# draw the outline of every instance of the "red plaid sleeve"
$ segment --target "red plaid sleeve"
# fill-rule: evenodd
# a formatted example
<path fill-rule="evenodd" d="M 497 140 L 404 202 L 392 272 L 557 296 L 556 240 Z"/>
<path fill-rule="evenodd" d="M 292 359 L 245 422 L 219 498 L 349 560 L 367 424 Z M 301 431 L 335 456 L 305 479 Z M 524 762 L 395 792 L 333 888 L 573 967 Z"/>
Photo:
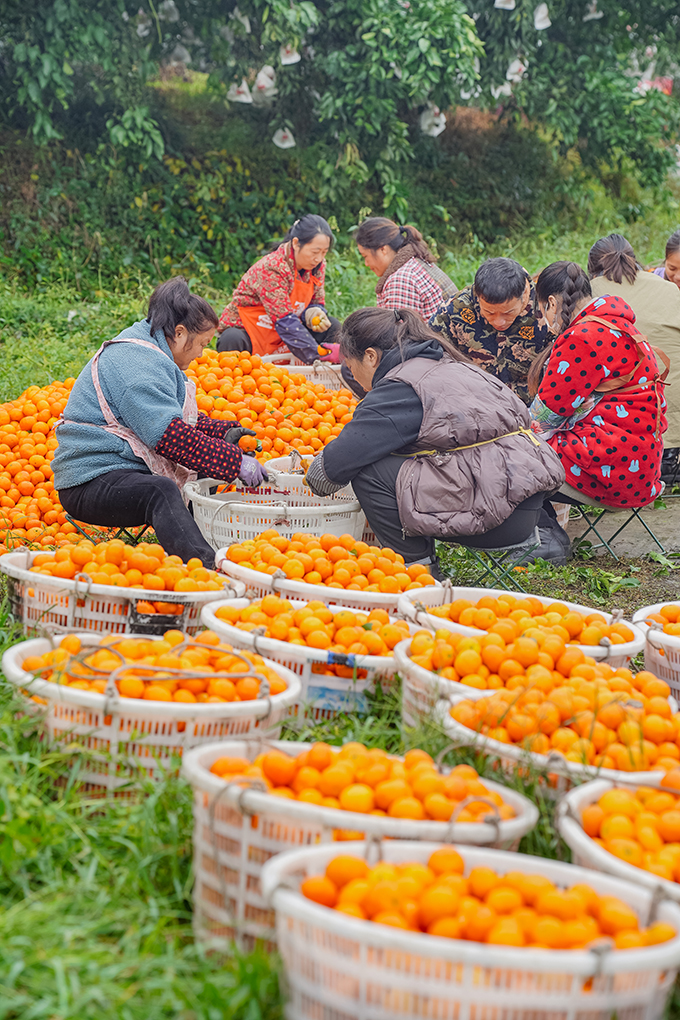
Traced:
<path fill-rule="evenodd" d="M 406 307 L 413 309 L 427 322 L 442 303 L 442 291 L 422 266 L 420 260 L 412 258 L 386 280 L 381 294 L 377 298 L 377 306 L 395 309 Z"/>

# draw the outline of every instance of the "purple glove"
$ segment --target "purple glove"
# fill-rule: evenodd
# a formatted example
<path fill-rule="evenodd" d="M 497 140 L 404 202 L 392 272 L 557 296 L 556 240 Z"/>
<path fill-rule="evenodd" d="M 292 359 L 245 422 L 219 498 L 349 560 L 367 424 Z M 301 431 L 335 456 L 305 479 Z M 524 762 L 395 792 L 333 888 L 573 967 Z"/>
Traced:
<path fill-rule="evenodd" d="M 238 477 L 242 480 L 247 487 L 258 487 L 264 480 L 268 480 L 268 474 L 264 467 L 252 456 L 244 455 Z"/>
<path fill-rule="evenodd" d="M 319 359 L 323 362 L 329 362 L 334 364 L 338 364 L 342 361 L 339 351 L 339 343 L 323 343 L 320 345 L 327 349 L 329 353 Z"/>

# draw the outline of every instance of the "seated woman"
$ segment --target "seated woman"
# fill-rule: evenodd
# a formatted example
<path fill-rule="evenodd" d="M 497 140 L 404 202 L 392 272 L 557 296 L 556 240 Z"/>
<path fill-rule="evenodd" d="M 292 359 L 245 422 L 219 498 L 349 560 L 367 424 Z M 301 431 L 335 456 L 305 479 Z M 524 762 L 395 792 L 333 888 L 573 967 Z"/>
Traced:
<path fill-rule="evenodd" d="M 660 491 L 660 469 L 666 423 L 663 385 L 653 349 L 637 331 L 634 312 L 620 297 L 604 296 L 593 299 L 587 274 L 576 263 L 561 261 L 546 267 L 537 278 L 536 293 L 542 315 L 557 337 L 533 365 L 528 381 L 536 396 L 530 410 L 535 429 L 545 437 L 562 462 L 568 483 L 559 490 L 574 502 L 581 497 L 613 507 L 640 507 L 651 503 Z"/>
<path fill-rule="evenodd" d="M 612 234 L 598 240 L 591 248 L 588 258 L 588 270 L 593 297 L 616 296 L 623 299 L 632 310 L 636 327 L 650 343 L 661 348 L 670 357 L 671 367 L 667 392 L 668 406 L 667 410 L 668 428 L 664 438 L 665 450 L 661 476 L 668 482 L 677 474 L 680 451 L 680 289 L 671 282 L 643 270 L 630 243 L 621 234 Z"/>
<path fill-rule="evenodd" d="M 237 443 L 244 434 L 255 435 L 235 421 L 217 421 L 197 412 L 195 384 L 183 373 L 210 342 L 217 327 L 217 316 L 207 301 L 190 293 L 185 279 L 177 277 L 159 286 L 151 296 L 147 318 L 130 326 L 113 339 L 105 341 L 77 378 L 56 433 L 59 443 L 53 462 L 54 480 L 62 506 L 74 519 L 103 527 L 152 525 L 160 543 L 169 554 L 181 556 L 184 561 L 197 556 L 209 569 L 215 566 L 215 553 L 202 536 L 182 498 L 182 486 L 197 473 L 229 482 L 239 476 L 248 486 L 256 486 L 268 475 L 254 457 L 244 456 Z"/>
<path fill-rule="evenodd" d="M 296 220 L 279 245 L 256 262 L 243 276 L 219 320 L 218 351 L 245 351 L 261 355 L 290 352 L 307 364 L 320 358 L 319 345 L 323 345 L 327 351 L 320 360 L 337 362 L 337 346 L 334 342 L 341 323 L 326 313 L 324 286 L 326 262 L 325 258 L 333 241 L 330 225 L 321 216 L 308 214 Z"/>
<path fill-rule="evenodd" d="M 435 258 L 418 230 L 411 225 L 401 226 L 386 217 L 372 217 L 363 221 L 354 235 L 358 248 L 367 268 L 380 277 L 375 287 L 378 307 L 391 309 L 412 308 L 426 322 L 441 304 L 457 293 L 457 286 L 436 264 Z"/>
<path fill-rule="evenodd" d="M 352 313 L 343 324 L 340 352 L 367 394 L 342 432 L 313 459 L 305 479 L 317 495 L 331 494 L 350 482 L 379 543 L 402 554 L 406 562 L 434 562 L 434 538 L 455 541 L 478 548 L 496 548 L 522 543 L 530 537 L 539 520 L 544 497 L 558 488 L 565 475 L 555 454 L 531 433 L 528 410 L 507 386 L 465 360 L 444 338 L 437 337 L 414 311 L 367 308 Z"/>
<path fill-rule="evenodd" d="M 669 238 L 666 244 L 664 264 L 654 270 L 654 274 L 669 282 L 673 283 L 680 288 L 680 229 L 674 232 Z"/>

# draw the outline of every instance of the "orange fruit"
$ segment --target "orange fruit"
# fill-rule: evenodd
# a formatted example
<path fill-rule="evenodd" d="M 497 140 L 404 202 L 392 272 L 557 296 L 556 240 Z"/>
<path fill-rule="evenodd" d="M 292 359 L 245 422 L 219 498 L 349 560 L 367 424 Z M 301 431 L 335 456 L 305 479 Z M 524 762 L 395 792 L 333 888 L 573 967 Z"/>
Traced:
<path fill-rule="evenodd" d="M 365 861 L 359 858 L 348 855 L 341 855 L 331 860 L 326 869 L 326 877 L 331 880 L 338 890 L 343 890 L 350 882 L 365 879 L 370 870 Z M 342 892 L 340 897 L 342 901 Z"/>
<path fill-rule="evenodd" d="M 300 888 L 302 895 L 311 900 L 324 906 L 333 907 L 337 904 L 338 892 L 336 885 L 329 878 L 324 875 L 319 875 L 307 878 L 301 883 Z"/>

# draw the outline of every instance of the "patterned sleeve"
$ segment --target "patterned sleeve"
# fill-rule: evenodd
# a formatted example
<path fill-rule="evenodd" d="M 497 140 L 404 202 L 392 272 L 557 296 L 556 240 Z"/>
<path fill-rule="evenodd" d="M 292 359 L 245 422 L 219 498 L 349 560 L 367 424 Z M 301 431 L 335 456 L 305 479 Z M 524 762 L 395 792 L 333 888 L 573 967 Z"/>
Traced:
<path fill-rule="evenodd" d="M 607 351 L 613 337 L 590 342 L 588 325 L 576 325 L 556 341 L 546 365 L 545 372 L 538 391 L 538 396 L 546 408 L 564 418 L 569 418 L 593 396 L 593 391 L 607 376 L 613 374 L 601 362 L 598 346 Z M 613 334 L 620 338 L 620 333 Z"/>
<path fill-rule="evenodd" d="M 250 283 L 257 287 L 261 302 L 266 312 L 270 317 L 273 323 L 284 317 L 294 313 L 291 298 L 292 289 L 289 274 L 275 267 L 258 267 L 259 280 L 252 279 Z"/>
<path fill-rule="evenodd" d="M 230 444 L 221 439 L 209 437 L 178 418 L 174 418 L 169 424 L 155 448 L 157 453 L 205 476 L 227 481 L 233 481 L 240 471 L 242 459 L 242 450 L 236 445 Z"/>
<path fill-rule="evenodd" d="M 415 309 L 426 322 L 435 313 L 441 302 L 441 289 L 437 287 L 433 280 L 417 270 L 411 271 L 408 263 L 388 278 L 383 288 L 381 296 L 381 307 L 396 309 L 405 307 Z"/>
<path fill-rule="evenodd" d="M 202 413 L 199 413 L 196 424 L 196 429 L 205 435 L 216 438 L 222 439 L 228 430 L 234 427 L 240 427 L 240 421 L 229 421 L 218 419 L 213 419 Z"/>

